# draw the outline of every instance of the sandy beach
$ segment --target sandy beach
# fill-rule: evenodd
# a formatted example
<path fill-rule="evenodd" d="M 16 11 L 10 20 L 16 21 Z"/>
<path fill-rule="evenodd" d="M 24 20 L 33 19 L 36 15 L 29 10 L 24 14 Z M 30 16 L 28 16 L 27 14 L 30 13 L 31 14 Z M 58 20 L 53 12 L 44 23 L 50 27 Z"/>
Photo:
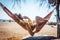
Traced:
<path fill-rule="evenodd" d="M 20 40 L 27 37 L 30 37 L 29 33 L 27 33 L 29 32 L 24 29 L 19 25 L 15 22 L 0 22 L 0 40 Z M 40 32 L 37 33 L 33 36 L 52 36 L 57 37 L 57 27 L 56 26 L 52 27 L 48 25 L 45 25 Z"/>

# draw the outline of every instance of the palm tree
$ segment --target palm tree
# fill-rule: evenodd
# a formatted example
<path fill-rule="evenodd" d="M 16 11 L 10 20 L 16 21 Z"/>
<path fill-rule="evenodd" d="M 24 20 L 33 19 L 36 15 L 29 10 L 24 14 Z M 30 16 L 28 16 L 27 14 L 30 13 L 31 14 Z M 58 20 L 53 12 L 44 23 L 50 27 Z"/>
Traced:
<path fill-rule="evenodd" d="M 56 2 L 56 6 L 57 18 L 57 24 L 58 22 L 57 27 L 57 37 L 60 38 L 60 30 L 59 32 L 60 28 L 59 23 L 60 22 L 59 11 L 59 3 L 60 1 L 59 0 L 55 0 L 58 2 Z"/>
<path fill-rule="evenodd" d="M 52 5 L 56 6 L 57 18 L 57 37 L 60 38 L 60 30 L 59 32 L 60 28 L 59 24 L 60 20 L 59 13 L 59 8 L 60 0 L 48 0 L 49 2 L 49 4 L 54 4 Z"/>

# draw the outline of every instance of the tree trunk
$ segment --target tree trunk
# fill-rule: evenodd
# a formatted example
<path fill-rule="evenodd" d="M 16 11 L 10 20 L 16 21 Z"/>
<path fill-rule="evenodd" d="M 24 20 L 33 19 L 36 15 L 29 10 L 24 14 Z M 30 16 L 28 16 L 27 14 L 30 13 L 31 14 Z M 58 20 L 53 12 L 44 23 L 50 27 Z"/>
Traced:
<path fill-rule="evenodd" d="M 60 23 L 59 18 L 59 0 L 55 0 L 57 1 L 56 4 L 57 2 L 56 6 L 57 18 L 57 37 L 60 38 L 60 28 L 59 21 Z"/>

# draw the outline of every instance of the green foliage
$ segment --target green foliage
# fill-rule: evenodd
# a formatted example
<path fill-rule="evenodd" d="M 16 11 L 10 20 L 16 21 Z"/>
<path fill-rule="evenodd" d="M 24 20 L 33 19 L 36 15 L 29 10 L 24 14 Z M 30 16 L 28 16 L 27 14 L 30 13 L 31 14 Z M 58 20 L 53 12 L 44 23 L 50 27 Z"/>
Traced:
<path fill-rule="evenodd" d="M 55 6 L 56 4 L 56 0 L 48 0 L 48 3 L 51 4 L 53 5 L 51 6 Z"/>

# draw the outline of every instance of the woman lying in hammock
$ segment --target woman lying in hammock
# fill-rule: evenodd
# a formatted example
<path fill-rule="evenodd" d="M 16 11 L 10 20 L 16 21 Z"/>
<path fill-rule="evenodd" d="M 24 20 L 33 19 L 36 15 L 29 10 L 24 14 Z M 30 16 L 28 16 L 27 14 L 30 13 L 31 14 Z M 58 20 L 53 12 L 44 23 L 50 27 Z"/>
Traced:
<path fill-rule="evenodd" d="M 46 17 L 42 18 L 38 16 L 36 16 L 36 19 L 34 23 L 26 16 L 20 16 L 22 15 L 18 16 L 15 14 L 15 15 L 10 11 L 1 3 L 0 4 L 0 5 L 2 8 L 6 13 L 8 15 L 14 20 L 16 21 L 14 22 L 16 22 L 22 27 L 29 32 L 32 37 L 35 33 L 36 33 L 40 31 L 46 23 L 50 18 L 53 11 L 50 12 Z M 37 30 L 34 30 L 35 29 Z"/>

